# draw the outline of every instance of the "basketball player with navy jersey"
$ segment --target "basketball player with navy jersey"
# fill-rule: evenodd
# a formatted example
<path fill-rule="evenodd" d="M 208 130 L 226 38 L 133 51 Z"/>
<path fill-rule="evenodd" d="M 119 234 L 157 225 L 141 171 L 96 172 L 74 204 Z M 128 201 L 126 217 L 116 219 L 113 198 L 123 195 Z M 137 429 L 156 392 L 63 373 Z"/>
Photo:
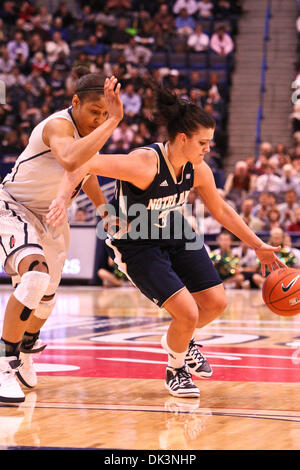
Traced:
<path fill-rule="evenodd" d="M 210 377 L 213 370 L 200 352 L 195 341 L 201 328 L 212 321 L 223 312 L 226 306 L 225 290 L 203 244 L 188 244 L 192 230 L 184 232 L 178 237 L 179 228 L 186 225 L 180 209 L 186 201 L 189 190 L 194 187 L 211 213 L 222 226 L 229 230 L 255 250 L 265 274 L 265 264 L 272 270 L 284 265 L 274 254 L 281 248 L 268 245 L 255 235 L 232 208 L 219 196 L 210 167 L 204 162 L 204 155 L 210 150 L 209 146 L 214 134 L 215 123 L 211 116 L 195 105 L 178 97 L 161 86 L 155 85 L 157 114 L 167 128 L 169 140 L 165 143 L 155 143 L 144 148 L 135 149 L 127 155 L 101 155 L 100 159 L 93 158 L 73 173 L 66 173 L 57 197 L 53 202 L 46 220 L 58 226 L 65 213 L 65 207 L 76 184 L 87 173 L 101 175 L 118 179 L 115 199 L 113 205 L 116 213 L 106 213 L 108 237 L 106 241 L 109 253 L 118 266 L 141 292 L 159 306 L 165 308 L 172 318 L 168 331 L 162 338 L 162 345 L 168 354 L 168 362 L 165 385 L 171 395 L 182 397 L 199 397 L 200 392 L 192 379 L 192 374 L 204 378 Z M 137 203 L 139 208 L 144 207 L 148 215 L 146 219 L 136 218 L 135 210 Z M 138 224 L 143 225 L 144 232 L 136 230 Z M 197 242 L 197 235 L 194 231 L 194 242 Z"/>
<path fill-rule="evenodd" d="M 59 111 L 51 115 L 36 126 L 32 132 L 27 146 L 17 160 L 13 169 L 4 179 L 0 188 L 0 259 L 15 288 L 7 303 L 0 345 L 0 402 L 21 402 L 25 400 L 25 396 L 16 377 L 28 388 L 34 387 L 37 381 L 32 358 L 33 354 L 41 351 L 45 347 L 39 339 L 40 330 L 52 311 L 55 303 L 55 292 L 60 282 L 61 275 L 69 244 L 69 226 L 66 216 L 60 228 L 46 224 L 45 218 L 51 202 L 56 195 L 65 171 L 71 171 L 79 167 L 99 152 L 123 117 L 123 106 L 119 95 L 120 87 L 115 77 L 107 78 L 104 84 L 100 75 L 87 73 L 86 70 L 78 80 L 70 108 Z M 96 207 L 105 202 L 96 176 L 88 174 L 74 188 L 71 200 L 77 195 L 82 187 Z"/>

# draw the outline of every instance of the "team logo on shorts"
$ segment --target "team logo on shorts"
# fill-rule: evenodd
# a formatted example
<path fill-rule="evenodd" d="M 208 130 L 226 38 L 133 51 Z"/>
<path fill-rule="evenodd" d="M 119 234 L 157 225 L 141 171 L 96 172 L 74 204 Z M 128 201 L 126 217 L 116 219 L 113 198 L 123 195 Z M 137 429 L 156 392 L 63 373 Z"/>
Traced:
<path fill-rule="evenodd" d="M 13 234 L 10 238 L 10 240 L 9 245 L 11 249 L 15 246 L 16 239 L 15 238 Z"/>

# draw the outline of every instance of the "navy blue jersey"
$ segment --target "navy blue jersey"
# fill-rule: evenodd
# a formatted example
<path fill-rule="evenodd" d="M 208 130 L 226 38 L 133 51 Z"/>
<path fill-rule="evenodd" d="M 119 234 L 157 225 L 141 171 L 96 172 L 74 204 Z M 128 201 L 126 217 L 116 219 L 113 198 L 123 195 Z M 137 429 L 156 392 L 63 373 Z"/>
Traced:
<path fill-rule="evenodd" d="M 194 180 L 194 169 L 192 163 L 188 162 L 184 165 L 179 179 L 176 178 L 173 167 L 167 157 L 167 153 L 163 143 L 155 143 L 142 148 L 152 149 L 157 157 L 157 174 L 147 190 L 141 190 L 129 182 L 117 181 L 115 196 L 111 203 L 116 211 L 116 225 L 113 235 L 112 230 L 108 230 L 115 241 L 137 242 L 142 241 L 151 243 L 155 242 L 171 244 L 176 240 L 182 241 L 187 239 L 191 240 L 191 228 L 182 214 L 182 206 L 186 201 Z"/>

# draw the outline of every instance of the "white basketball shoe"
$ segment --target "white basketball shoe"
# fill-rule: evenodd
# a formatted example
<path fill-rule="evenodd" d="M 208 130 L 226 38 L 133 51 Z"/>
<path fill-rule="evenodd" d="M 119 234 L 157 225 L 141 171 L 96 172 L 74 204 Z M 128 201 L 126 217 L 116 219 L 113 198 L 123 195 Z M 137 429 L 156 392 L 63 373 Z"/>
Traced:
<path fill-rule="evenodd" d="M 25 349 L 21 347 L 20 352 L 20 356 L 21 364 L 16 373 L 17 377 L 22 384 L 28 388 L 34 388 L 37 384 L 37 376 L 33 359 L 33 356 L 39 354 L 45 349 L 46 345 L 41 340 L 37 340 L 31 349 Z"/>
<path fill-rule="evenodd" d="M 21 361 L 14 356 L 9 356 L 7 357 L 0 357 L 0 402 L 9 403 L 19 403 L 24 402 L 25 396 L 17 380 L 16 379 L 16 375 L 21 364 Z"/>

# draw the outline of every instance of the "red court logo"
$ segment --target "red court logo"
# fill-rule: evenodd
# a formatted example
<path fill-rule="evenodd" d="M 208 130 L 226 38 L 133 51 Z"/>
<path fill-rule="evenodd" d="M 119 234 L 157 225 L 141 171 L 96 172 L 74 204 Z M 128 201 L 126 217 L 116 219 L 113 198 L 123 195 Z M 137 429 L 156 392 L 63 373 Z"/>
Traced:
<path fill-rule="evenodd" d="M 72 375 L 86 377 L 126 378 L 145 379 L 162 379 L 165 374 L 165 368 L 167 364 L 167 353 L 158 345 L 144 343 L 132 344 L 100 343 L 96 344 L 89 342 L 74 343 L 62 344 L 49 344 L 45 351 L 41 356 L 37 365 L 38 373 L 49 373 L 51 364 L 51 372 L 55 375 Z M 240 381 L 300 383 L 300 370 L 297 359 L 295 358 L 297 349 L 289 348 L 237 347 L 221 346 L 205 346 L 205 354 L 213 369 L 213 377 L 209 380 L 226 381 Z"/>

